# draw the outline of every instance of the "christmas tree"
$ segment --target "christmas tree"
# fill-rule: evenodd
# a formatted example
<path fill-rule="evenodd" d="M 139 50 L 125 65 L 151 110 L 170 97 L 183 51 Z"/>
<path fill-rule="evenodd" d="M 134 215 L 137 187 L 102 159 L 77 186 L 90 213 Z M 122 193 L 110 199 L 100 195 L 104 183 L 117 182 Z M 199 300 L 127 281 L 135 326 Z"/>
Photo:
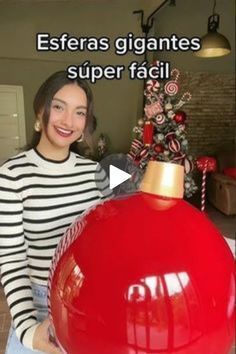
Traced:
<path fill-rule="evenodd" d="M 187 125 L 186 114 L 181 107 L 191 99 L 191 94 L 186 92 L 179 96 L 179 85 L 178 81 L 180 74 L 179 70 L 173 69 L 171 72 L 171 79 L 167 81 L 160 81 L 149 79 L 146 83 L 144 92 L 145 98 L 144 118 L 139 119 L 137 125 L 133 130 L 136 136 L 132 143 L 128 156 L 144 171 L 149 160 L 170 162 L 183 165 L 185 170 L 185 181 L 184 188 L 186 197 L 190 197 L 198 190 L 192 177 L 192 172 L 194 168 L 194 162 L 193 157 L 188 154 Z M 152 64 L 158 66 L 158 61 Z"/>

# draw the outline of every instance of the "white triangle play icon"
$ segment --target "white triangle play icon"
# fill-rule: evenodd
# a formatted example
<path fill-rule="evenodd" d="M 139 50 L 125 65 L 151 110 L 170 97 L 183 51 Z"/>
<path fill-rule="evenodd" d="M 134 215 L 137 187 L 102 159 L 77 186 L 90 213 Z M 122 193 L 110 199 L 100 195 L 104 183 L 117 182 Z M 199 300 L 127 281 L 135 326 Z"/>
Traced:
<path fill-rule="evenodd" d="M 112 189 L 119 185 L 127 180 L 132 177 L 131 175 L 116 167 L 112 165 L 110 165 L 109 168 L 109 188 Z"/>

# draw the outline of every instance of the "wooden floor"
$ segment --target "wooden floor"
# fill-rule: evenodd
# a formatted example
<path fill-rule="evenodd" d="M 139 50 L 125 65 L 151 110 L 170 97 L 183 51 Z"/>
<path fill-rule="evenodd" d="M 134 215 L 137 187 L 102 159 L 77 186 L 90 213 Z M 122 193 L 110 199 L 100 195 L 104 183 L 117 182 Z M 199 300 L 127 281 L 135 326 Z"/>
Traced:
<path fill-rule="evenodd" d="M 5 349 L 10 323 L 10 318 L 6 301 L 4 296 L 2 287 L 0 285 L 0 354 L 5 354 Z M 235 237 L 235 224 L 236 219 L 233 217 L 226 217 L 222 214 L 217 211 L 213 208 L 209 207 L 208 211 L 208 215 L 221 231 L 224 235 L 231 238 Z M 229 354 L 235 354 L 236 352 L 235 347 L 233 347 Z M 96 354 L 95 352 L 90 354 Z"/>

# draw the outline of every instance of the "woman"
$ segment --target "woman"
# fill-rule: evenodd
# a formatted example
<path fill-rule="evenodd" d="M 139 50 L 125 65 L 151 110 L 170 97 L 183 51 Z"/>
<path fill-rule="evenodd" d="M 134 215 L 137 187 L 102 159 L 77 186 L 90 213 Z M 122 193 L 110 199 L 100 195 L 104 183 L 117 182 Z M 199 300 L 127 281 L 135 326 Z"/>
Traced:
<path fill-rule="evenodd" d="M 36 134 L 32 148 L 8 160 L 0 169 L 0 252 L 1 280 L 10 310 L 13 324 L 8 339 L 6 354 L 30 354 L 36 350 L 40 352 L 57 354 L 61 351 L 49 338 L 49 321 L 47 317 L 47 281 L 50 264 L 54 251 L 61 237 L 74 218 L 102 198 L 109 195 L 111 191 L 106 186 L 102 194 L 96 185 L 95 171 L 97 167 L 97 163 L 81 157 L 76 151 L 77 142 L 88 136 L 93 124 L 93 103 L 92 94 L 86 83 L 78 79 L 72 80 L 67 79 L 66 72 L 62 71 L 54 74 L 45 81 L 36 94 L 34 102 L 34 109 L 36 117 L 35 129 Z"/>

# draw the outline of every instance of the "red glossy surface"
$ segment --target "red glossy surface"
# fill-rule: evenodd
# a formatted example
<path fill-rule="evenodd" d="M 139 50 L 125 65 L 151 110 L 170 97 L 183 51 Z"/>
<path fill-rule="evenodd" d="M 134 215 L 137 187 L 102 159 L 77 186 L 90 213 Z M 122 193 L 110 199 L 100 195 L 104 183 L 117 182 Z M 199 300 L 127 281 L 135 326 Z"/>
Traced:
<path fill-rule="evenodd" d="M 131 196 L 106 202 L 93 210 L 83 218 L 84 228 L 79 236 L 60 257 L 52 277 L 50 298 L 51 302 L 51 312 L 56 334 L 60 343 L 69 354 L 135 354 L 158 353 L 195 354 L 228 354 L 234 335 L 234 310 L 235 288 L 234 259 L 223 238 L 206 216 L 182 200 L 165 199 L 140 192 Z"/>

